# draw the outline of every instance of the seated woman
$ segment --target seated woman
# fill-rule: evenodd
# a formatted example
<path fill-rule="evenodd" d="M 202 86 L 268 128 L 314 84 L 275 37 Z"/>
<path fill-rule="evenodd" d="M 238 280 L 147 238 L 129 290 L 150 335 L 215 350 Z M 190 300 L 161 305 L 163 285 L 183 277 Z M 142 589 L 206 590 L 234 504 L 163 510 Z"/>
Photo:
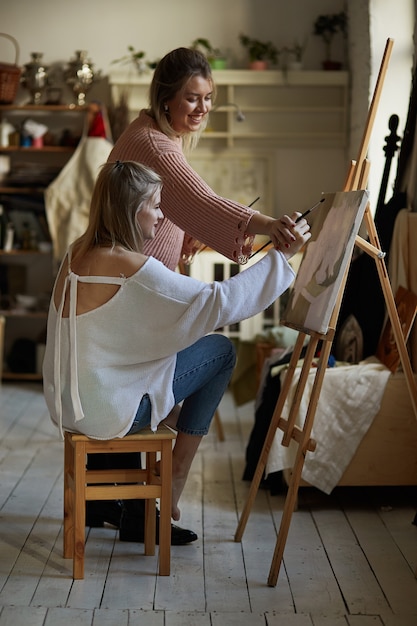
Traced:
<path fill-rule="evenodd" d="M 169 270 L 159 261 L 142 253 L 143 241 L 153 239 L 158 222 L 163 216 L 159 206 L 162 184 L 161 178 L 146 166 L 130 161 L 105 163 L 98 177 L 91 202 L 89 222 L 86 232 L 71 246 L 61 265 L 54 287 L 48 317 L 47 342 L 43 370 L 45 399 L 53 421 L 60 429 L 79 432 L 96 439 L 109 439 L 133 433 L 150 425 L 154 431 L 164 419 L 178 431 L 173 453 L 173 484 L 172 519 L 180 519 L 178 504 L 194 456 L 228 384 L 235 362 L 234 348 L 230 340 L 219 334 L 208 334 L 223 326 L 235 323 L 266 309 L 289 285 L 295 276 L 287 261 L 311 236 L 305 219 L 295 224 L 296 215 L 282 218 L 281 252 L 273 249 L 258 263 L 229 280 L 207 284 Z"/>

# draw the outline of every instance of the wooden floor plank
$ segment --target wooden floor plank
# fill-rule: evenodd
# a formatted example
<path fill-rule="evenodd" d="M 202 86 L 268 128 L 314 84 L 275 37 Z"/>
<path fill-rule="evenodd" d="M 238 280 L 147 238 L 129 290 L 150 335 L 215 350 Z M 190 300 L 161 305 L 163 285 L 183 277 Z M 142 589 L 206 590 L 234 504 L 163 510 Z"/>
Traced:
<path fill-rule="evenodd" d="M 306 511 L 298 510 L 293 513 L 292 519 L 284 554 L 283 562 L 289 581 L 294 600 L 295 609 L 297 613 L 307 613 L 311 612 L 322 613 L 328 612 L 337 615 L 343 614 L 345 610 L 343 599 L 326 554 L 310 514 Z"/>
<path fill-rule="evenodd" d="M 417 622 L 416 615 L 397 614 L 399 615 L 385 615 L 382 619 L 384 626 L 415 626 Z"/>
<path fill-rule="evenodd" d="M 384 623 L 379 616 L 353 615 L 355 616 L 349 616 L 347 620 L 349 626 L 380 626 Z"/>
<path fill-rule="evenodd" d="M 411 571 L 408 564 L 395 543 L 391 539 L 390 535 L 376 511 L 349 511 L 347 515 L 350 523 L 373 571 L 386 597 L 391 609 L 395 613 L 405 613 L 417 615 L 417 580 L 411 576 Z"/>
<path fill-rule="evenodd" d="M 165 617 L 165 613 L 161 611 L 133 610 L 131 608 L 129 611 L 129 619 L 128 626 L 166 626 Z"/>
<path fill-rule="evenodd" d="M 365 556 L 343 512 L 324 508 L 311 512 L 318 530 L 326 552 L 350 613 L 355 614 L 379 614 L 389 609 L 385 596 L 374 575 L 370 568 Z"/>
<path fill-rule="evenodd" d="M 129 610 L 107 609 L 95 609 L 94 612 L 93 622 L 93 626 L 129 626 Z"/>
<path fill-rule="evenodd" d="M 209 613 L 199 612 L 188 612 L 182 611 L 178 612 L 174 611 L 165 611 L 165 626 L 211 626 L 212 624 L 211 617 Z"/>
<path fill-rule="evenodd" d="M 92 610 L 75 609 L 65 608 L 49 608 L 46 617 L 44 626 L 92 626 L 94 614 Z"/>
<path fill-rule="evenodd" d="M 384 524 L 406 560 L 413 571 L 417 570 L 417 552 L 416 548 L 417 540 L 417 526 L 412 523 L 416 513 L 415 507 L 405 505 L 403 504 L 399 506 L 394 503 L 383 507 L 378 511 L 383 523 Z"/>
<path fill-rule="evenodd" d="M 247 590 L 242 545 L 233 541 L 234 533 L 237 521 L 233 487 L 226 471 L 229 466 L 228 459 L 223 459 L 216 454 L 214 462 L 205 463 L 204 474 L 204 547 L 207 611 L 214 612 L 223 612 L 232 611 L 239 607 L 242 612 L 250 611 L 250 605 Z"/>
<path fill-rule="evenodd" d="M 87 531 L 87 539 L 85 547 L 85 566 L 84 579 L 73 581 L 67 603 L 67 606 L 73 608 L 93 609 L 101 607 L 103 592 L 105 588 L 110 564 L 116 539 L 116 529 L 107 528 L 93 528 Z M 67 576 L 72 577 L 72 560 L 68 559 L 67 561 L 68 572 Z M 126 605 L 122 607 L 116 606 L 113 608 L 130 608 Z"/>
<path fill-rule="evenodd" d="M 275 546 L 276 536 L 276 529 L 272 512 L 269 506 L 269 498 L 266 490 L 260 490 L 257 495 L 242 539 L 246 576 L 249 593 L 251 610 L 257 612 L 274 611 L 278 607 L 281 614 L 291 614 L 294 610 L 294 602 L 284 567 L 280 570 L 277 588 L 271 588 L 266 584 L 271 558 L 271 546 Z M 240 481 L 236 485 L 238 509 L 240 515 L 247 493 L 248 485 Z M 282 509 L 284 502 L 283 497 L 273 497 L 274 507 Z"/>
<path fill-rule="evenodd" d="M 155 590 L 157 582 L 157 571 L 158 557 L 156 552 L 155 556 L 144 556 L 144 544 L 115 541 L 114 550 L 107 577 L 112 582 L 103 589 L 103 597 L 100 606 L 104 608 L 128 608 L 150 610 L 154 609 Z"/>
<path fill-rule="evenodd" d="M 267 613 L 266 617 L 268 626 L 287 626 L 312 626 L 313 623 L 310 616 L 303 614 L 291 615 L 287 615 L 283 618 L 282 614 L 272 613 Z M 332 624 L 332 626 L 336 626 L 336 624 Z"/>
<path fill-rule="evenodd" d="M 72 585 L 72 561 L 63 558 L 63 528 L 62 524 L 63 506 L 63 492 L 62 475 L 61 473 L 44 506 L 37 521 L 42 534 L 49 533 L 52 540 L 52 547 L 43 572 L 31 601 L 32 606 L 62 607 L 66 606 Z"/>
<path fill-rule="evenodd" d="M 243 612 L 231 612 L 227 613 L 227 617 L 224 613 L 220 614 L 216 612 L 211 614 L 211 622 L 212 626 L 223 626 L 227 623 L 227 626 L 265 626 L 265 618 L 263 613 L 259 614 L 251 612 Z"/>
<path fill-rule="evenodd" d="M 206 608 L 204 568 L 203 520 L 202 469 L 202 460 L 200 456 L 193 465 L 190 476 L 184 491 L 183 497 L 180 502 L 183 513 L 180 523 L 186 528 L 190 528 L 198 534 L 198 541 L 186 546 L 173 546 L 171 550 L 171 577 L 158 577 L 156 588 L 155 605 L 156 610 L 165 610 L 175 612 L 204 612 Z M 182 506 L 181 502 L 185 502 L 186 506 Z"/>
<path fill-rule="evenodd" d="M 29 605 L 52 548 L 53 537 L 47 536 L 44 543 L 39 542 L 36 532 L 36 520 L 56 481 L 56 469 L 60 456 L 58 451 L 44 447 L 39 452 L 13 492 L 13 496 L 8 500 L 2 509 L 2 516 L 5 521 L 3 525 L 2 540 L 7 546 L 15 551 L 20 546 L 20 552 L 11 569 L 7 580 L 3 586 L 0 595 L 0 605 L 8 605 L 13 597 L 13 604 Z M 54 468 L 50 471 L 45 471 L 46 467 Z M 10 560 L 10 551 L 8 551 L 8 560 Z"/>
<path fill-rule="evenodd" d="M 348 623 L 345 616 L 339 616 L 319 615 L 311 614 L 312 624 L 315 626 L 347 626 Z"/>
<path fill-rule="evenodd" d="M 44 626 L 47 609 L 42 607 L 35 608 L 26 606 L 16 607 L 6 607 L 3 608 L 0 617 L 0 626 L 26 626 L 30 623 L 30 626 Z"/>

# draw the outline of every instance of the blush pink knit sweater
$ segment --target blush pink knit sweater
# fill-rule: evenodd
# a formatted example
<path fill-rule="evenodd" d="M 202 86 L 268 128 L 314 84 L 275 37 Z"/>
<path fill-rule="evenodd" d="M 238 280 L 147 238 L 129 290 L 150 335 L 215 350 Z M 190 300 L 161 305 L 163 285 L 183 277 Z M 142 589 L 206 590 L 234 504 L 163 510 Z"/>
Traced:
<path fill-rule="evenodd" d="M 137 119 L 132 122 L 117 141 L 109 157 L 109 161 L 122 160 L 131 160 L 143 163 L 154 170 L 162 177 L 163 185 L 161 200 L 161 208 L 165 216 L 160 224 L 155 238 L 145 244 L 144 253 L 159 260 L 170 269 L 175 269 L 181 259 L 188 259 L 195 245 L 195 240 L 217 251 L 226 257 L 237 262 L 245 260 L 252 250 L 253 236 L 246 235 L 246 229 L 254 211 L 250 208 L 217 195 L 190 166 L 187 162 L 180 145 L 161 132 L 152 118 L 143 109 Z"/>

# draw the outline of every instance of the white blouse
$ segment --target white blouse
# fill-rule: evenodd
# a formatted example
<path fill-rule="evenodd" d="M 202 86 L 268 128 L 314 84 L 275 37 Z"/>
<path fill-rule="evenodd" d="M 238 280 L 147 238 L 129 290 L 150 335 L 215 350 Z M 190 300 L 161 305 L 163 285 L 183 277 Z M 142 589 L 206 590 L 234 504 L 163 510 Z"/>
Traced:
<path fill-rule="evenodd" d="M 154 431 L 175 405 L 172 386 L 176 363 L 176 354 L 194 343 L 203 336 L 223 326 L 233 324 L 252 316 L 267 308 L 292 282 L 294 273 L 283 255 L 272 249 L 262 260 L 228 280 L 208 284 L 170 270 L 151 256 L 136 273 L 129 277 L 79 276 L 71 271 L 69 254 L 68 270 L 59 307 L 55 308 L 53 292 L 48 317 L 47 342 L 43 368 L 44 394 L 53 422 L 62 430 L 79 432 L 96 439 L 108 439 L 123 436 L 130 430 L 143 394 L 149 394 L 152 409 L 151 427 Z M 115 284 L 120 286 L 116 294 L 104 304 L 83 314 L 76 315 L 78 282 Z M 68 284 L 69 288 L 69 317 L 62 315 Z"/>

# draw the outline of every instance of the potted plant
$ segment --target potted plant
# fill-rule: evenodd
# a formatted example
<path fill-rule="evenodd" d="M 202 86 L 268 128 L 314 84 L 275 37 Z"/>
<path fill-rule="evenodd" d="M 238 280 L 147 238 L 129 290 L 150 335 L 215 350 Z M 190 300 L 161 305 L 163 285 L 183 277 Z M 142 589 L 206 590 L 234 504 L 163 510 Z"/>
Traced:
<path fill-rule="evenodd" d="M 197 38 L 192 42 L 191 47 L 199 50 L 204 53 L 212 69 L 226 69 L 226 60 L 225 56 L 218 48 L 214 48 L 208 39 L 204 38 Z"/>
<path fill-rule="evenodd" d="M 147 61 L 145 60 L 146 54 L 144 51 L 136 51 L 132 45 L 127 46 L 128 53 L 122 57 L 118 59 L 111 61 L 112 64 L 119 63 L 132 63 L 139 73 L 140 74 L 144 73 L 150 69 L 155 69 L 158 62 L 157 60 L 153 62 Z"/>
<path fill-rule="evenodd" d="M 243 34 L 242 33 L 239 37 L 240 42 L 248 51 L 250 63 L 249 66 L 252 69 L 266 69 L 268 63 L 277 64 L 278 60 L 278 50 L 274 44 L 271 41 L 263 42 Z"/>
<path fill-rule="evenodd" d="M 298 70 L 302 69 L 303 65 L 303 60 L 304 54 L 307 44 L 307 38 L 302 42 L 296 39 L 291 47 L 286 50 L 289 57 L 288 64 L 288 69 L 293 70 Z"/>
<path fill-rule="evenodd" d="M 325 52 L 326 56 L 323 62 L 323 69 L 330 70 L 341 69 L 341 63 L 332 60 L 331 49 L 334 36 L 339 32 L 345 34 L 347 26 L 347 17 L 345 12 L 341 12 L 336 14 L 319 15 L 314 24 L 314 34 L 321 37 L 325 45 Z"/>

